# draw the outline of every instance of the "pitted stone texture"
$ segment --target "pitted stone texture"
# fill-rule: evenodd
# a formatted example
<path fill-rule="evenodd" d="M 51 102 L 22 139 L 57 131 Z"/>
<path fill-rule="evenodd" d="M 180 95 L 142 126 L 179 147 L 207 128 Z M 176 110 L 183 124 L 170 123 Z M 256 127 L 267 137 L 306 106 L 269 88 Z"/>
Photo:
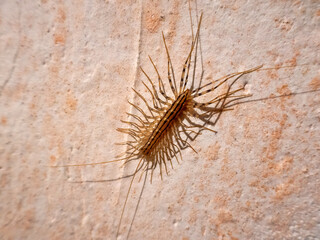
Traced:
<path fill-rule="evenodd" d="M 118 163 L 83 167 L 53 168 L 47 166 L 108 161 L 126 149 L 113 143 L 126 141 L 126 137 L 115 130 L 132 110 L 125 99 L 136 101 L 130 87 L 141 88 L 144 77 L 139 69 L 141 65 L 153 80 L 158 80 L 147 55 L 152 57 L 164 80 L 167 73 L 165 52 L 160 31 L 165 34 L 177 77 L 190 48 L 191 32 L 187 1 L 18 1 L 5 0 L 0 3 L 0 199 L 0 239 L 116 239 L 117 228 L 130 180 L 105 181 L 127 175 L 134 169 L 136 163 L 123 169 Z M 256 100 L 235 106 L 234 110 L 223 114 L 215 128 L 217 135 L 206 131 L 192 143 L 198 154 L 188 149 L 182 152 L 184 160 L 161 181 L 157 170 L 152 185 L 147 181 L 130 234 L 130 239 L 315 239 L 320 236 L 320 175 L 320 124 L 320 72 L 319 68 L 320 24 L 320 7 L 318 1 L 217 1 L 203 0 L 191 3 L 194 23 L 202 10 L 204 14 L 201 31 L 201 46 L 204 68 L 204 81 L 209 81 L 230 73 L 265 64 L 265 68 L 277 66 L 291 66 L 295 67 L 261 71 L 246 76 L 242 81 L 248 83 L 246 88 Z M 143 182 L 134 181 L 120 231 L 121 239 L 126 238 Z"/>

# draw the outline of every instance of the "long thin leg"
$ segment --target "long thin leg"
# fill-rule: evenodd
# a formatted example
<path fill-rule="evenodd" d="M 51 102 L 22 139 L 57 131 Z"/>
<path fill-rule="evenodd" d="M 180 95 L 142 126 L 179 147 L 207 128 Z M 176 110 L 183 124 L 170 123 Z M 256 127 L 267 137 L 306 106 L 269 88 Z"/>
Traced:
<path fill-rule="evenodd" d="M 173 170 L 173 166 L 172 163 L 171 158 L 168 152 L 169 151 L 167 147 L 165 145 L 165 151 L 164 152 L 167 158 L 167 161 L 170 161 L 170 163 Z"/>
<path fill-rule="evenodd" d="M 157 100 L 161 103 L 166 105 L 168 104 L 159 97 L 155 87 L 153 83 L 150 78 L 144 70 L 140 67 L 141 70 L 144 74 L 151 85 L 153 90 L 153 92 Z M 161 91 L 160 92 L 161 94 Z"/>
<path fill-rule="evenodd" d="M 182 155 L 180 150 L 178 146 L 177 145 L 173 143 L 172 145 L 173 147 L 173 151 L 179 153 L 180 157 L 180 159 L 182 159 Z M 176 159 L 178 163 L 179 164 L 181 163 L 179 162 L 177 156 Z"/>
<path fill-rule="evenodd" d="M 184 126 L 181 126 L 182 131 L 181 129 L 180 132 L 184 133 L 186 137 L 186 141 L 188 139 L 192 140 L 193 139 L 191 135 L 189 134 L 192 133 L 196 135 L 198 135 L 196 134 L 198 133 L 192 130 L 188 130 L 185 128 L 193 128 L 195 127 L 188 126 L 184 124 L 182 125 Z M 190 133 L 187 132 L 189 131 Z"/>
<path fill-rule="evenodd" d="M 202 18 L 203 14 L 200 15 L 200 19 L 199 21 L 196 35 L 195 40 L 195 49 L 194 62 L 193 73 L 191 86 L 190 91 L 193 92 L 194 85 L 195 79 L 196 70 L 197 54 L 199 40 L 200 28 L 202 20 Z M 201 76 L 199 84 L 201 84 L 201 82 L 203 74 L 203 69 L 201 75 Z"/>
<path fill-rule="evenodd" d="M 152 108 L 151 108 L 145 98 L 137 91 L 133 88 L 132 88 L 135 93 L 141 98 L 146 105 L 153 118 L 154 118 L 153 110 L 155 112 L 160 112 L 156 110 Z"/>
<path fill-rule="evenodd" d="M 167 176 L 168 174 L 167 166 L 165 160 L 165 155 L 163 149 L 162 149 L 158 152 L 160 152 L 161 157 L 160 161 L 161 159 L 164 164 L 165 169 Z"/>
<path fill-rule="evenodd" d="M 199 84 L 198 86 L 200 87 L 202 83 L 202 81 L 204 74 L 204 70 L 203 57 L 202 46 L 200 37 L 200 33 L 199 34 L 198 32 L 198 37 L 197 41 L 199 42 L 199 48 L 200 52 L 201 72 Z M 196 16 L 197 22 L 199 26 L 199 32 L 200 32 L 200 27 L 199 23 L 201 23 L 201 21 L 203 13 L 201 13 L 200 20 L 198 21 L 199 17 L 198 19 L 198 5 L 196 0 L 195 4 L 196 8 Z"/>
<path fill-rule="evenodd" d="M 199 34 L 200 24 L 198 27 L 196 38 L 196 40 L 194 40 L 192 24 L 192 21 L 191 12 L 189 11 L 191 22 L 192 38 L 192 42 L 190 51 L 186 60 L 184 64 L 181 76 L 180 86 L 179 93 L 180 94 L 184 91 L 188 81 L 188 78 L 191 61 L 192 53 L 194 49 L 195 44 L 197 49 L 197 45 Z M 186 79 L 184 81 L 185 70 L 186 72 L 186 67 L 188 64 L 187 71 Z M 202 19 L 202 14 L 201 17 Z M 182 88 L 183 85 L 183 90 Z M 201 19 L 200 20 L 201 22 Z M 196 60 L 196 57 L 195 58 Z"/>
<path fill-rule="evenodd" d="M 133 136 L 139 137 L 139 134 L 141 134 L 141 132 L 131 128 L 117 128 L 116 130 L 123 133 L 130 134 L 135 135 Z"/>
<path fill-rule="evenodd" d="M 225 98 L 229 98 L 232 97 L 233 94 L 242 90 L 244 90 L 244 88 L 240 88 L 238 89 L 231 92 L 230 91 L 228 95 L 226 95 L 226 93 L 221 94 L 217 96 L 208 102 L 206 103 L 199 103 L 195 101 L 194 102 L 193 107 L 198 107 L 196 108 L 203 107 L 204 107 L 212 104 L 222 100 Z"/>
<path fill-rule="evenodd" d="M 165 38 L 163 33 L 162 31 L 162 35 L 165 46 L 166 51 L 168 60 L 168 77 L 169 83 L 171 87 L 173 93 L 176 98 L 177 96 L 177 90 L 175 77 L 173 67 L 169 53 L 166 43 Z M 174 84 L 172 84 L 172 82 L 170 74 L 170 70 L 171 70 Z"/>
<path fill-rule="evenodd" d="M 142 130 L 140 129 L 145 129 L 146 127 L 147 126 L 139 125 L 135 122 L 128 121 L 120 120 L 121 122 L 132 126 L 136 128 L 140 131 Z"/>
<path fill-rule="evenodd" d="M 85 166 L 99 165 L 115 162 L 123 161 L 126 159 L 115 159 L 117 160 L 106 161 L 93 163 L 79 164 L 62 165 L 53 166 L 53 165 L 51 166 L 47 166 L 50 167 L 54 168 L 67 167 L 83 166 Z"/>
<path fill-rule="evenodd" d="M 169 149 L 171 154 L 175 157 L 176 160 L 179 164 L 179 162 L 176 152 L 175 152 L 173 144 L 172 143 L 172 148 L 171 150 L 171 146 L 168 146 Z M 171 161 L 170 160 L 171 164 L 171 165 L 173 169 L 173 165 Z"/>
<path fill-rule="evenodd" d="M 117 232 L 116 236 L 118 237 L 121 224 L 124 212 L 127 202 L 128 198 L 132 185 L 134 179 L 136 174 L 134 174 L 130 183 L 128 191 L 126 197 L 124 205 L 122 209 L 120 220 L 118 225 Z M 141 159 L 138 164 L 135 171 L 136 172 L 140 165 L 143 159 Z"/>
<path fill-rule="evenodd" d="M 144 121 L 138 116 L 137 115 L 126 112 L 127 115 L 133 117 L 134 118 L 144 125 L 148 125 L 148 122 Z"/>
<path fill-rule="evenodd" d="M 167 150 L 168 148 L 170 157 L 169 160 L 170 158 L 170 163 L 173 170 L 173 165 L 171 159 L 172 158 L 174 157 L 177 158 L 175 153 L 174 150 L 171 149 L 170 143 L 171 141 L 169 140 L 172 140 L 168 138 L 170 137 L 166 135 L 166 139 L 165 146 Z"/>
<path fill-rule="evenodd" d="M 93 183 L 110 182 L 116 181 L 127 178 L 132 177 L 138 172 L 141 170 L 143 165 L 141 165 L 134 173 L 124 176 L 112 179 L 98 180 L 93 180 L 77 181 L 69 181 L 69 183 Z"/>
<path fill-rule="evenodd" d="M 215 80 L 212 82 L 204 85 L 192 91 L 192 93 L 196 93 L 192 95 L 195 98 L 210 92 L 216 89 L 224 83 L 230 79 L 236 76 L 247 74 L 255 71 L 261 68 L 264 65 L 260 65 L 260 66 L 247 70 L 246 71 L 229 74 L 219 79 Z M 218 85 L 215 86 L 207 90 L 206 90 L 199 92 L 199 90 L 203 89 L 203 88 L 208 86 L 219 81 Z"/>
<path fill-rule="evenodd" d="M 235 98 L 237 99 L 232 99 L 225 104 L 227 107 L 231 107 L 237 104 L 238 103 L 235 103 L 231 105 L 228 105 L 231 103 L 238 100 L 246 98 L 253 96 L 251 94 L 249 95 L 245 95 Z"/>
<path fill-rule="evenodd" d="M 127 133 L 125 134 L 127 134 L 135 140 L 138 141 L 140 141 L 141 138 L 135 134 L 125 132 Z M 117 130 L 117 129 L 116 128 L 116 130 Z M 120 130 L 120 132 L 121 132 L 121 131 Z"/>
<path fill-rule="evenodd" d="M 160 93 L 168 100 L 168 99 L 172 100 L 166 93 L 165 89 L 164 84 L 158 71 L 157 68 L 154 63 L 150 56 L 149 57 L 149 58 L 157 74 L 158 78 L 158 85 Z"/>
<path fill-rule="evenodd" d="M 157 100 L 151 90 L 146 84 L 143 80 L 142 82 L 143 84 L 149 92 L 152 98 L 154 108 L 157 109 L 158 109 L 162 108 L 162 106 L 161 102 L 157 102 Z"/>
<path fill-rule="evenodd" d="M 129 101 L 128 102 L 128 103 L 138 110 L 145 118 L 149 123 L 149 119 L 154 119 L 154 117 L 150 116 L 147 115 L 141 108 L 134 104 Z"/>
<path fill-rule="evenodd" d="M 175 132 L 176 131 L 172 131 L 175 138 L 175 142 L 177 143 L 179 148 L 182 150 L 186 149 L 186 147 L 183 142 L 183 140 L 178 137 Z"/>
<path fill-rule="evenodd" d="M 181 76 L 179 91 L 179 96 L 185 89 L 185 85 L 186 87 L 188 77 L 188 73 L 187 73 L 185 84 L 184 83 L 184 78 L 186 70 L 187 65 L 188 65 L 187 72 L 188 72 L 189 72 L 190 64 L 191 60 L 190 62 L 190 56 L 191 52 L 190 52 L 183 66 L 183 68 Z M 182 86 L 184 86 L 183 88 L 182 90 Z"/>
<path fill-rule="evenodd" d="M 133 224 L 134 220 L 136 216 L 136 214 L 138 210 L 138 209 L 142 196 L 143 193 L 145 188 L 147 176 L 148 170 L 147 168 L 146 171 L 145 176 L 142 187 L 138 200 L 134 213 L 132 220 L 130 224 L 130 225 L 127 235 L 126 239 L 129 239 L 129 237 Z"/>

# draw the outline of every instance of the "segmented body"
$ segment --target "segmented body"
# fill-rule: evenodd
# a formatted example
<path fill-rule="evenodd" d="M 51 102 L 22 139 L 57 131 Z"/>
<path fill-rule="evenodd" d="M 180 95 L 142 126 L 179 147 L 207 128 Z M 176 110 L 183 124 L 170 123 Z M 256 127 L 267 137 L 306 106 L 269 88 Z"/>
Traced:
<path fill-rule="evenodd" d="M 190 94 L 190 90 L 186 90 L 182 93 L 178 97 L 166 111 L 162 118 L 161 118 L 159 122 L 157 122 L 155 127 L 144 145 L 140 150 L 146 156 L 148 156 L 152 151 L 159 141 L 159 139 L 165 135 L 165 132 L 170 130 L 171 125 L 177 122 L 177 118 L 178 119 L 182 120 L 183 116 L 183 110 L 187 107 L 188 103 L 188 102 L 192 101 L 192 99 L 189 94 Z"/>
<path fill-rule="evenodd" d="M 126 113 L 133 121 L 121 121 L 128 124 L 130 128 L 117 128 L 118 131 L 128 134 L 132 139 L 121 144 L 127 145 L 127 150 L 115 161 L 123 161 L 127 163 L 134 160 L 139 160 L 135 170 L 132 174 L 132 178 L 123 207 L 117 232 L 119 234 L 122 218 L 134 178 L 138 172 L 142 170 L 141 177 L 144 172 L 146 181 L 148 171 L 151 171 L 150 181 L 151 183 L 155 168 L 159 168 L 161 179 L 163 176 L 163 167 L 168 175 L 167 163 L 169 162 L 173 168 L 172 159 L 182 159 L 181 149 L 190 148 L 195 151 L 189 142 L 194 140 L 199 134 L 203 130 L 215 131 L 205 126 L 207 125 L 214 126 L 218 120 L 222 112 L 232 110 L 230 107 L 235 101 L 251 95 L 240 94 L 236 94 L 244 90 L 244 86 L 233 90 L 233 86 L 241 76 L 257 70 L 263 66 L 259 66 L 245 71 L 230 74 L 206 84 L 202 85 L 202 79 L 196 80 L 196 70 L 197 54 L 199 39 L 199 35 L 202 18 L 201 14 L 198 24 L 196 35 L 192 37 L 192 43 L 181 74 L 180 83 L 178 88 L 171 60 L 164 36 L 163 37 L 168 63 L 168 81 L 172 94 L 167 93 L 164 82 L 162 80 L 157 68 L 149 56 L 158 78 L 157 90 L 155 85 L 151 79 L 141 67 L 141 69 L 149 82 L 149 86 L 144 82 L 142 82 L 152 98 L 152 107 L 149 103 L 139 92 L 134 89 L 133 90 L 145 104 L 148 110 L 147 113 L 135 104 L 129 102 L 131 106 L 141 113 L 140 116 L 130 113 Z M 215 90 L 223 85 L 227 86 L 226 90 L 221 92 L 206 102 L 198 102 L 196 99 Z M 196 118 L 197 122 L 194 121 L 190 118 Z M 129 234 L 132 224 L 132 222 L 128 233 Z"/>

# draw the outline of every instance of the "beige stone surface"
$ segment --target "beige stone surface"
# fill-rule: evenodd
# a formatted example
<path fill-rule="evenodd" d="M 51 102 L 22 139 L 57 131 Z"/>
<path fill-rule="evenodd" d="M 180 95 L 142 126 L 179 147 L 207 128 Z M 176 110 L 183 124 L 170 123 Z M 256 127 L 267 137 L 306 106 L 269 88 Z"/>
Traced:
<path fill-rule="evenodd" d="M 130 178 L 110 182 L 104 181 L 127 175 L 136 163 L 123 169 L 118 162 L 104 165 L 58 168 L 47 167 L 53 165 L 91 163 L 111 160 L 125 148 L 114 144 L 127 139 L 115 129 L 123 126 L 119 119 L 126 119 L 125 111 L 133 111 L 125 99 L 137 101 L 130 87 L 140 88 L 144 78 L 139 69 L 141 65 L 155 81 L 156 77 L 147 55 L 151 55 L 164 79 L 167 73 L 165 53 L 161 35 L 162 30 L 167 39 L 175 70 L 179 72 L 190 48 L 191 32 L 187 1 L 90 1 L 54 0 L 20 1 L 2 0 L 0 14 L 0 239 L 116 239 L 116 233 Z M 285 65 L 295 67 L 255 72 L 241 80 L 248 82 L 247 91 L 252 93 L 254 101 L 237 105 L 234 110 L 223 114 L 215 129 L 218 133 L 205 132 L 192 143 L 198 154 L 189 149 L 183 151 L 183 161 L 161 180 L 157 173 L 152 184 L 146 183 L 130 235 L 130 239 L 320 239 L 320 91 L 320 5 L 318 0 L 290 1 L 199 0 L 197 6 L 191 1 L 193 15 L 204 13 L 201 32 L 201 42 L 205 82 L 233 72 L 265 64 L 265 68 Z M 135 180 L 123 219 L 119 239 L 125 239 L 133 216 L 142 185 Z M 291 94 L 287 97 L 272 98 L 270 97 Z"/>

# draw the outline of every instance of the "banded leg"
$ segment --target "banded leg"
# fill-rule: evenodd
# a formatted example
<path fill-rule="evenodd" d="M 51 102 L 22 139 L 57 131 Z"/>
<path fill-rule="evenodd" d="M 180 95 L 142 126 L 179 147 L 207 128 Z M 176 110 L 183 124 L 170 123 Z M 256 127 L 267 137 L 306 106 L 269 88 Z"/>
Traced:
<path fill-rule="evenodd" d="M 198 97 L 202 95 L 204 95 L 216 89 L 221 86 L 221 85 L 227 81 L 232 78 L 240 75 L 242 76 L 249 73 L 253 72 L 261 68 L 264 65 L 260 65 L 260 66 L 247 70 L 246 71 L 229 74 L 219 79 L 215 80 L 212 82 L 204 85 L 192 91 L 193 95 L 194 98 Z M 207 90 L 206 90 L 199 92 L 199 90 L 203 89 L 203 88 L 215 83 L 215 82 L 219 82 L 218 85 L 215 86 Z M 238 77 L 237 78 L 238 80 Z"/>
<path fill-rule="evenodd" d="M 154 63 L 150 56 L 149 57 L 149 58 L 157 74 L 158 78 L 158 85 L 159 91 L 162 95 L 163 96 L 168 100 L 170 100 L 168 99 L 172 100 L 167 94 L 165 90 L 164 84 L 160 75 L 157 69 L 157 68 Z"/>
<path fill-rule="evenodd" d="M 153 107 L 158 110 L 162 108 L 162 106 L 161 102 L 158 102 L 151 90 L 146 84 L 143 80 L 142 82 L 143 84 L 146 88 L 150 94 L 152 98 L 153 103 Z"/>
<path fill-rule="evenodd" d="M 141 70 L 144 74 L 151 85 L 153 90 L 153 92 L 157 100 L 161 103 L 167 105 L 167 102 L 164 101 L 160 98 L 159 97 L 157 93 L 156 89 L 153 83 L 150 78 L 145 71 L 141 68 L 140 68 Z"/>
<path fill-rule="evenodd" d="M 148 123 L 149 122 L 150 123 L 149 119 L 154 119 L 154 117 L 150 116 L 147 115 L 141 108 L 134 104 L 129 101 L 128 102 L 129 104 L 135 108 L 144 116 Z"/>
<path fill-rule="evenodd" d="M 138 125 L 137 123 L 128 121 L 120 120 L 121 122 L 132 126 L 136 128 L 140 131 L 141 131 L 141 127 L 143 129 L 147 128 L 146 127 L 142 125 Z"/>
<path fill-rule="evenodd" d="M 165 46 L 166 51 L 168 60 L 168 78 L 171 89 L 175 97 L 177 97 L 177 88 L 175 78 L 173 67 L 169 53 L 166 43 L 165 38 L 163 33 L 162 31 L 162 35 Z M 170 70 L 171 70 L 173 78 L 174 85 L 173 83 L 172 85 L 172 82 L 170 74 Z"/>
<path fill-rule="evenodd" d="M 192 93 L 193 91 L 195 79 L 196 69 L 197 56 L 198 46 L 200 34 L 200 28 L 202 20 L 203 13 L 202 15 L 201 13 L 200 19 L 198 23 L 197 34 L 196 32 L 195 43 L 195 50 L 194 61 L 193 74 L 191 87 L 190 89 Z M 202 70 L 199 83 L 199 86 L 201 86 L 204 70 L 203 72 L 203 67 L 202 66 Z"/>
<path fill-rule="evenodd" d="M 140 117 L 134 114 L 126 112 L 127 115 L 132 117 L 136 119 L 138 121 L 145 126 L 146 125 L 148 125 L 148 122 L 143 121 Z"/>
<path fill-rule="evenodd" d="M 137 91 L 133 88 L 132 88 L 135 93 L 141 98 L 146 105 L 153 118 L 154 118 L 154 116 L 153 111 L 159 113 L 159 111 L 152 108 L 151 108 L 145 98 Z"/>

